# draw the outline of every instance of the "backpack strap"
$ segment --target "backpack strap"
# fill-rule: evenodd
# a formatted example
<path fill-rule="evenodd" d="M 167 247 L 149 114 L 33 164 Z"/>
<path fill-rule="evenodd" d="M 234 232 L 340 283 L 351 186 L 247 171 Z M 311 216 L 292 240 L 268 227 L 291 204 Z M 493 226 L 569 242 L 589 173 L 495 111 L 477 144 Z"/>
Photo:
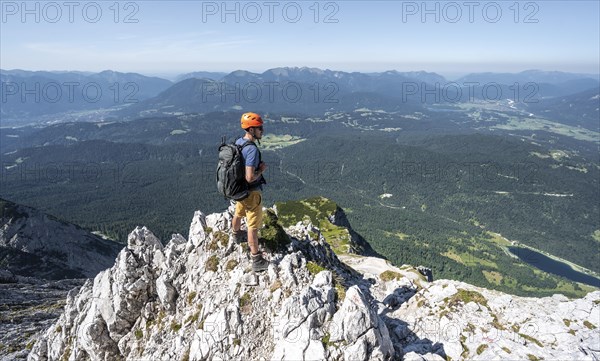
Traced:
<path fill-rule="evenodd" d="M 262 155 L 260 150 L 256 144 L 252 141 L 246 140 L 246 142 L 238 149 L 240 149 L 240 153 L 243 149 L 243 148 L 249 145 L 253 145 L 256 147 L 259 157 L 259 162 L 262 162 Z"/>
<path fill-rule="evenodd" d="M 262 155 L 260 150 L 253 141 L 246 140 L 244 144 L 241 145 L 237 145 L 241 155 L 243 148 L 244 148 L 249 145 L 253 145 L 255 146 L 258 153 L 259 159 L 259 163 L 262 163 Z M 265 181 L 264 177 L 261 177 L 259 182 L 257 183 L 259 184 L 266 184 L 266 179 Z M 255 184 L 257 184 L 256 183 L 252 183 Z"/>

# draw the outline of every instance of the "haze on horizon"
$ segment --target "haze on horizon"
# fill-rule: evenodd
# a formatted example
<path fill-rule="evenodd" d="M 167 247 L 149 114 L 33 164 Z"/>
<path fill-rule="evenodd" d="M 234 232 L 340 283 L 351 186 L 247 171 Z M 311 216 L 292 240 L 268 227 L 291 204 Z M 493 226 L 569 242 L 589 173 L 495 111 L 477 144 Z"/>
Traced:
<path fill-rule="evenodd" d="M 55 3 L 3 1 L 0 7 L 1 19 L 0 65 L 2 69 L 91 71 L 110 70 L 173 78 L 180 74 L 197 71 L 230 72 L 236 70 L 259 72 L 278 67 L 310 67 L 343 71 L 378 72 L 390 70 L 435 72 L 450 78 L 477 72 L 499 72 L 516 73 L 530 69 L 592 74 L 600 73 L 600 5 L 597 1 L 445 2 L 438 1 L 420 2 L 353 1 L 311 2 L 227 2 L 201 1 L 158 1 L 107 3 L 77 2 L 71 7 Z"/>

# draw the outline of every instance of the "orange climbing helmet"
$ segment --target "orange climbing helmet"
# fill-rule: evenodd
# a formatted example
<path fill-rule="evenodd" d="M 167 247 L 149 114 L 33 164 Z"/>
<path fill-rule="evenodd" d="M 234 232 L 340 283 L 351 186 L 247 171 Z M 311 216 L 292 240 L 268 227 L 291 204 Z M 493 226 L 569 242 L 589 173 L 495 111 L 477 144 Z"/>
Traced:
<path fill-rule="evenodd" d="M 241 118 L 241 127 L 244 129 L 248 129 L 252 127 L 258 127 L 263 125 L 263 121 L 260 115 L 256 114 L 257 113 L 247 112 L 249 113 L 244 113 Z"/>

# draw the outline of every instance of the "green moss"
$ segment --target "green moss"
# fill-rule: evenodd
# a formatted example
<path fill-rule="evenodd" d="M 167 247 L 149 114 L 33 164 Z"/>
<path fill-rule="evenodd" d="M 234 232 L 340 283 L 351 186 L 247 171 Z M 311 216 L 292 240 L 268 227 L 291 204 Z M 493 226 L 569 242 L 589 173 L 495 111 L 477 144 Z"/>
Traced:
<path fill-rule="evenodd" d="M 31 340 L 33 341 L 31 341 L 28 343 L 27 344 L 25 347 L 26 349 L 30 351 L 30 349 L 31 351 L 35 343 L 35 341 Z"/>
<path fill-rule="evenodd" d="M 147 320 L 146 323 L 145 328 L 146 326 L 146 330 L 150 329 L 154 324 L 154 321 L 152 320 Z"/>
<path fill-rule="evenodd" d="M 285 250 L 290 242 L 290 240 L 282 225 L 279 223 L 277 215 L 270 209 L 264 213 L 263 223 L 263 227 L 260 232 L 261 236 L 260 240 L 269 251 L 273 252 L 281 251 Z"/>
<path fill-rule="evenodd" d="M 594 305 L 596 305 L 600 304 L 600 298 L 599 300 L 595 300 L 593 301 Z"/>
<path fill-rule="evenodd" d="M 330 342 L 330 334 L 327 332 L 326 332 L 323 337 L 321 341 L 322 341 L 323 347 L 326 348 L 331 345 Z"/>
<path fill-rule="evenodd" d="M 211 239 L 208 243 L 207 247 L 209 251 L 216 251 L 219 247 L 218 242 L 218 238 L 217 240 L 216 235 L 215 233 L 215 237 Z"/>
<path fill-rule="evenodd" d="M 502 347 L 502 351 L 503 349 L 506 353 L 510 354 L 512 353 L 510 349 L 506 347 Z"/>
<path fill-rule="evenodd" d="M 192 315 L 188 317 L 185 321 L 185 323 L 190 324 L 196 322 L 199 318 L 201 312 L 199 310 Z"/>
<path fill-rule="evenodd" d="M 175 332 L 177 332 L 181 329 L 182 325 L 181 324 L 174 321 L 172 321 L 171 326 L 171 330 Z"/>
<path fill-rule="evenodd" d="M 225 266 L 226 271 L 230 272 L 231 271 L 238 265 L 238 262 L 236 260 L 230 259 L 226 264 L 226 268 Z"/>
<path fill-rule="evenodd" d="M 62 332 L 62 326 L 58 325 L 60 326 L 58 326 L 55 328 L 55 332 L 58 333 Z"/>
<path fill-rule="evenodd" d="M 461 335 L 460 339 L 460 343 L 463 350 L 461 354 L 461 359 L 466 360 L 468 357 L 470 351 L 468 347 L 466 345 L 466 336 L 462 335 Z"/>
<path fill-rule="evenodd" d="M 137 340 L 139 340 L 143 338 L 143 333 L 141 329 L 137 328 L 134 332 L 134 334 Z"/>
<path fill-rule="evenodd" d="M 534 343 L 540 347 L 543 347 L 543 344 L 538 340 L 530 336 L 525 334 L 519 333 L 519 337 L 520 336 L 524 339 L 533 343 Z"/>
<path fill-rule="evenodd" d="M 498 320 L 497 315 L 493 314 L 492 316 L 493 316 L 492 324 L 496 329 L 501 330 L 506 330 L 505 326 L 501 324 Z"/>
<path fill-rule="evenodd" d="M 342 303 L 345 298 L 346 294 L 346 290 L 342 284 L 336 282 L 334 286 L 336 292 L 337 300 L 341 301 Z"/>
<path fill-rule="evenodd" d="M 210 271 L 215 272 L 218 270 L 219 260 L 217 256 L 216 255 L 212 255 L 207 259 L 205 267 L 206 271 Z"/>
<path fill-rule="evenodd" d="M 321 234 L 336 254 L 348 254 L 350 247 L 351 238 L 348 230 L 344 227 L 337 226 L 331 223 L 329 218 L 337 212 L 339 208 L 337 204 L 326 198 L 322 197 L 316 197 L 298 201 L 277 202 L 275 205 L 277 207 L 279 218 L 284 227 L 288 227 L 297 224 L 298 222 L 311 223 L 319 228 Z M 319 233 L 311 231 L 309 235 L 312 240 L 319 240 Z"/>
<path fill-rule="evenodd" d="M 588 329 L 592 330 L 597 328 L 596 326 L 591 323 L 587 320 L 586 319 L 583 323 Z"/>
<path fill-rule="evenodd" d="M 213 243 L 215 243 L 215 244 L 212 249 L 209 245 L 209 249 L 214 250 L 219 247 L 218 246 L 217 242 L 220 242 L 222 246 L 223 245 L 227 245 L 229 241 L 229 237 L 228 234 L 222 231 L 218 231 L 213 234 L 214 240 L 213 238 Z"/>
<path fill-rule="evenodd" d="M 232 342 L 234 346 L 240 346 L 241 344 L 241 339 L 237 338 L 234 338 Z"/>
<path fill-rule="evenodd" d="M 314 276 L 318 274 L 320 272 L 325 270 L 327 269 L 323 267 L 314 262 L 310 261 L 308 261 L 306 266 L 309 272 Z"/>
<path fill-rule="evenodd" d="M 403 278 L 402 274 L 389 270 L 382 272 L 379 276 L 381 280 L 385 282 L 393 280 L 398 280 L 402 278 Z"/>
<path fill-rule="evenodd" d="M 568 327 L 570 327 L 570 325 L 572 321 L 568 319 L 563 319 L 564 324 Z"/>
<path fill-rule="evenodd" d="M 192 304 L 193 300 L 196 298 L 197 294 L 197 292 L 193 291 L 188 294 L 187 300 L 188 304 Z"/>
<path fill-rule="evenodd" d="M 575 336 L 576 334 L 575 330 L 571 329 L 567 332 L 570 334 Z"/>
<path fill-rule="evenodd" d="M 489 346 L 486 344 L 481 344 L 476 350 L 477 355 L 481 355 Z"/>
<path fill-rule="evenodd" d="M 240 296 L 239 302 L 239 306 L 242 307 L 246 306 L 246 305 L 250 304 L 251 300 L 251 296 L 250 293 L 246 292 L 241 298 Z"/>
<path fill-rule="evenodd" d="M 204 232 L 208 234 L 213 232 L 213 229 L 211 227 L 207 227 L 203 230 L 206 231 Z"/>
<path fill-rule="evenodd" d="M 445 299 L 444 301 L 447 302 L 450 307 L 454 307 L 461 303 L 464 305 L 470 302 L 474 302 L 481 306 L 488 307 L 487 301 L 483 295 L 478 292 L 474 291 L 468 291 L 463 289 L 459 289 L 457 293 L 450 297 Z"/>
<path fill-rule="evenodd" d="M 337 208 L 337 204 L 326 198 L 322 197 L 316 197 L 298 201 L 275 202 L 275 205 L 282 223 L 286 228 L 303 221 L 306 216 L 312 224 L 318 225 L 321 219 L 325 219 L 334 214 Z"/>
<path fill-rule="evenodd" d="M 250 293 L 246 292 L 240 297 L 239 302 L 239 306 L 242 313 L 246 313 L 246 314 L 250 313 L 252 309 L 251 304 L 251 297 Z"/>
<path fill-rule="evenodd" d="M 532 361 L 538 361 L 541 360 L 537 357 L 531 354 L 527 354 L 529 360 Z"/>

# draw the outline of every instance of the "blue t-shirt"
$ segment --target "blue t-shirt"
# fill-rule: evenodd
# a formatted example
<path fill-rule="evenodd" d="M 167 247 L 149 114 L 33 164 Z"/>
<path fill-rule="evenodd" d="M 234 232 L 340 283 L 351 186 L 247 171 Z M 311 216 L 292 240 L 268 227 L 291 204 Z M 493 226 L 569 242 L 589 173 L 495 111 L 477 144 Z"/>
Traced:
<path fill-rule="evenodd" d="M 260 157 L 259 152 L 257 147 L 252 145 L 247 145 L 249 146 L 244 147 L 242 151 L 242 155 L 245 161 L 245 166 L 254 167 L 255 171 L 259 169 L 260 163 Z M 261 175 L 255 182 L 250 185 L 250 190 L 258 189 L 262 190 L 263 177 L 261 173 Z M 247 140 L 242 137 L 236 140 L 236 145 L 243 145 Z"/>

